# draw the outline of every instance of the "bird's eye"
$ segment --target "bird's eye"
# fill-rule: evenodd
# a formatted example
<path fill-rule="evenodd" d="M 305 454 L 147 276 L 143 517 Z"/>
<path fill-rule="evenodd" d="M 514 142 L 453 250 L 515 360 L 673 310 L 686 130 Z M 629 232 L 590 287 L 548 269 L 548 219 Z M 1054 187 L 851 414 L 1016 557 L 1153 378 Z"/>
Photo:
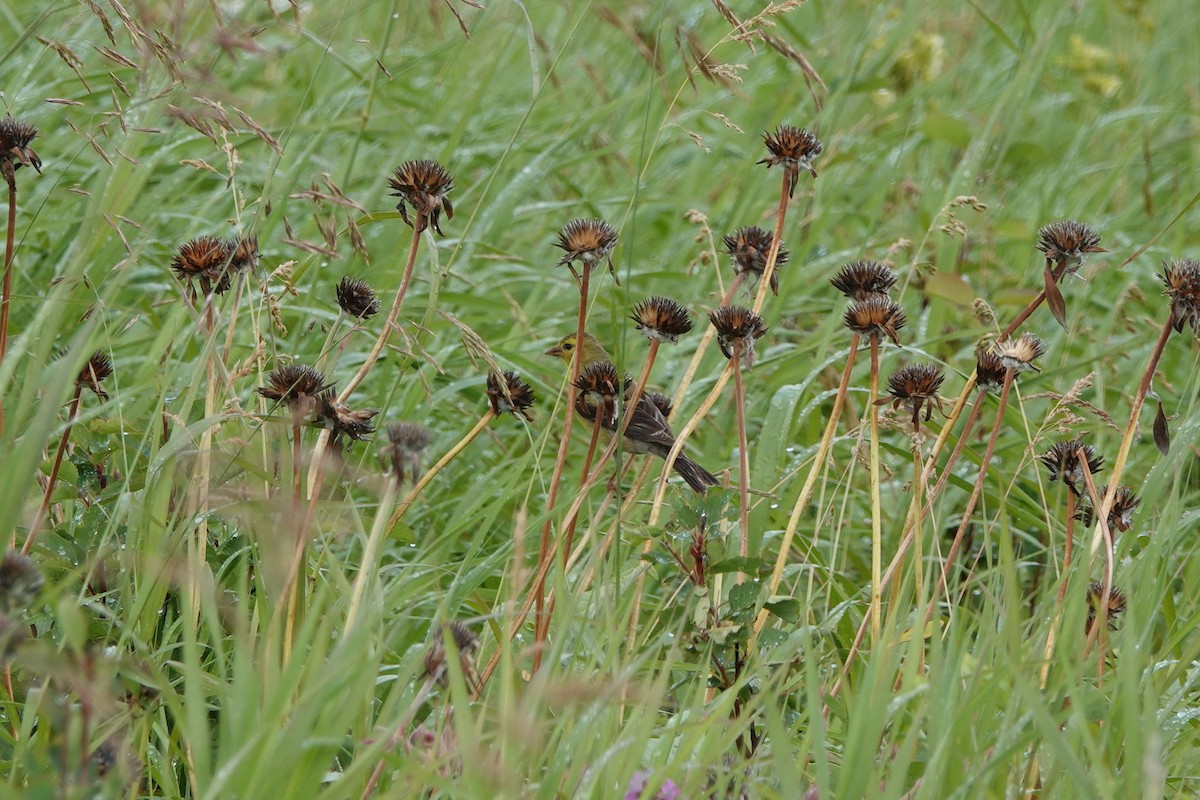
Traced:
<path fill-rule="evenodd" d="M 571 350 L 574 346 L 570 343 L 566 343 L 563 345 L 563 349 L 567 351 Z"/>

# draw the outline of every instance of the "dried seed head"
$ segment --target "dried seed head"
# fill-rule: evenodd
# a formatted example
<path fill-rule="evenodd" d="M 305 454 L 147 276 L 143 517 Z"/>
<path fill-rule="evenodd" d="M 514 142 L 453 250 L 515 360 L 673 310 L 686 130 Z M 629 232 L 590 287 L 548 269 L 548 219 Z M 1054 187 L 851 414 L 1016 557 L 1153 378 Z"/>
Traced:
<path fill-rule="evenodd" d="M 101 401 L 108 401 L 108 394 L 101 388 L 100 383 L 112 375 L 113 367 L 111 360 L 107 354 L 101 351 L 97 351 L 85 363 L 76 379 L 77 386 L 89 388 Z"/>
<path fill-rule="evenodd" d="M 1088 611 L 1085 633 L 1089 636 L 1102 608 L 1104 608 L 1107 619 L 1107 629 L 1116 630 L 1116 619 L 1127 609 L 1127 597 L 1116 587 L 1111 585 L 1107 603 L 1105 604 L 1102 582 L 1094 581 L 1089 584 L 1087 593 Z"/>
<path fill-rule="evenodd" d="M 461 670 L 468 689 L 473 691 L 477 680 L 474 665 L 474 659 L 479 647 L 478 639 L 464 623 L 453 622 L 446 626 L 457 651 Z M 426 653 L 424 661 L 425 677 L 443 688 L 448 686 L 447 659 L 444 634 L 439 630 Z"/>
<path fill-rule="evenodd" d="M 935 404 L 941 411 L 941 402 L 938 392 L 945 378 L 940 367 L 926 364 L 913 364 L 898 368 L 888 378 L 888 389 L 891 399 L 884 398 L 876 402 L 881 405 L 891 402 L 895 410 L 905 405 L 911 407 L 914 431 L 919 430 L 920 413 L 923 406 L 926 410 L 925 421 L 929 421 Z"/>
<path fill-rule="evenodd" d="M 230 269 L 234 272 L 253 272 L 257 270 L 259 259 L 259 249 L 257 235 L 250 235 L 235 237 L 227 242 L 229 253 Z"/>
<path fill-rule="evenodd" d="M 291 412 L 295 423 L 315 410 L 317 397 L 327 390 L 330 386 L 321 372 L 307 365 L 289 364 L 272 370 L 267 377 L 267 385 L 256 389 L 257 393 L 265 398 L 286 404 Z"/>
<path fill-rule="evenodd" d="M 1082 265 L 1086 254 L 1108 251 L 1098 246 L 1101 238 L 1090 226 L 1073 220 L 1053 222 L 1038 230 L 1036 248 L 1045 254 L 1046 260 L 1066 267 L 1067 273 L 1074 274 Z"/>
<path fill-rule="evenodd" d="M 0 169 L 9 185 L 15 189 L 15 171 L 22 166 L 31 167 L 40 174 L 42 163 L 39 157 L 29 146 L 38 133 L 38 128 L 18 120 L 7 114 L 0 122 Z"/>
<path fill-rule="evenodd" d="M 575 219 L 558 231 L 558 241 L 554 244 L 565 253 L 558 263 L 559 266 L 570 264 L 577 260 L 582 261 L 590 267 L 608 259 L 618 240 L 618 232 L 606 222 L 598 219 Z"/>
<path fill-rule="evenodd" d="M 1190 257 L 1174 260 L 1164 260 L 1162 273 L 1158 276 L 1165 286 L 1164 294 L 1170 297 L 1171 324 L 1176 332 L 1181 332 L 1185 324 L 1191 327 L 1194 335 L 1200 335 L 1200 262 Z"/>
<path fill-rule="evenodd" d="M 642 301 L 635 306 L 631 319 L 635 321 L 637 329 L 650 339 L 665 342 L 675 343 L 680 335 L 687 333 L 692 329 L 693 324 L 687 309 L 680 304 L 668 298 L 656 296 Z"/>
<path fill-rule="evenodd" d="M 905 314 L 901 306 L 887 295 L 873 294 L 862 300 L 856 302 L 845 312 L 844 323 L 848 328 L 864 336 L 886 336 L 899 347 L 898 332 L 907 322 Z"/>
<path fill-rule="evenodd" d="M 391 464 L 393 474 L 398 482 L 402 482 L 407 468 L 411 467 L 411 479 L 413 486 L 417 483 L 420 471 L 420 457 L 422 452 L 432 442 L 432 436 L 429 430 L 421 425 L 409 422 L 389 423 L 386 428 L 388 443 L 386 454 Z"/>
<path fill-rule="evenodd" d="M 999 391 L 1002 387 L 1005 379 L 1006 369 L 994 352 L 990 349 L 977 352 L 976 385 L 980 388 L 992 392 Z"/>
<path fill-rule="evenodd" d="M 1051 482 L 1062 480 L 1075 494 L 1079 495 L 1085 485 L 1084 464 L 1080 461 L 1078 453 L 1082 448 L 1088 473 L 1094 475 L 1102 469 L 1103 458 L 1097 454 L 1094 448 L 1078 439 L 1056 442 L 1049 451 L 1037 458 L 1049 469 Z"/>
<path fill-rule="evenodd" d="M 347 276 L 340 281 L 336 288 L 336 295 L 338 304 L 342 311 L 351 317 L 364 321 L 379 312 L 380 306 L 380 301 L 370 286 L 365 281 Z"/>
<path fill-rule="evenodd" d="M 846 297 L 856 301 L 861 301 L 874 294 L 887 294 L 896 283 L 896 273 L 888 266 L 880 262 L 859 260 L 843 265 L 831 280 L 832 285 Z"/>
<path fill-rule="evenodd" d="M 202 294 L 224 294 L 231 286 L 230 278 L 235 270 L 232 263 L 233 249 L 228 241 L 212 236 L 202 236 L 187 242 L 180 247 L 172 262 L 171 267 L 181 282 L 189 286 L 195 281 L 199 283 Z"/>
<path fill-rule="evenodd" d="M 812 163 L 822 152 L 823 146 L 819 138 L 813 132 L 785 124 L 779 125 L 774 133 L 763 132 L 763 142 L 771 155 L 757 162 L 761 164 L 766 163 L 768 168 L 778 164 L 783 166 L 788 188 L 789 197 L 793 196 L 800 168 L 808 171 L 814 179 L 818 176 Z"/>
<path fill-rule="evenodd" d="M 995 355 L 1005 369 L 1011 369 L 1015 374 L 1028 370 L 1040 371 L 1033 361 L 1045 354 L 1045 346 L 1040 338 L 1030 333 L 1025 332 L 1019 337 L 1001 342 L 994 346 Z"/>
<path fill-rule="evenodd" d="M 0 561 L 0 612 L 7 613 L 27 611 L 44 586 L 44 580 L 40 571 L 32 559 L 16 550 L 9 550 Z"/>
<path fill-rule="evenodd" d="M 1114 496 L 1108 519 L 1108 528 L 1122 532 L 1127 532 L 1132 526 L 1132 516 L 1142 499 L 1128 487 L 1119 487 Z M 1095 516 L 1093 505 L 1089 493 L 1084 493 L 1080 507 L 1075 516 L 1082 521 L 1085 526 L 1090 527 L 1094 524 Z M 1109 487 L 1105 484 L 1099 491 L 1101 501 L 1107 493 Z"/>
<path fill-rule="evenodd" d="M 739 356 L 741 363 L 748 367 L 753 365 L 755 358 L 754 346 L 757 339 L 761 338 L 768 330 L 761 316 L 746 308 L 734 306 L 721 306 L 710 313 L 710 320 L 716 330 L 718 343 L 726 358 L 731 360 L 736 352 Z"/>
<path fill-rule="evenodd" d="M 493 413 L 497 415 L 508 413 L 532 422 L 534 417 L 530 411 L 535 399 L 533 389 L 513 371 L 505 371 L 501 374 L 489 373 L 487 380 L 487 394 Z"/>
<path fill-rule="evenodd" d="M 666 395 L 658 392 L 648 391 L 642 396 L 657 408 L 664 418 L 669 418 L 673 407 L 672 399 Z"/>
<path fill-rule="evenodd" d="M 316 400 L 316 413 L 318 425 L 331 431 L 330 440 L 336 444 L 343 436 L 356 442 L 375 431 L 371 420 L 380 413 L 379 409 L 366 409 L 358 411 L 352 411 L 347 404 L 338 401 L 336 395 L 329 390 L 320 394 Z"/>
<path fill-rule="evenodd" d="M 444 235 L 439 227 L 440 214 L 444 210 L 448 219 L 453 219 L 453 208 L 448 194 L 453 187 L 453 178 L 440 164 L 431 160 L 409 160 L 396 169 L 388 182 L 392 190 L 391 195 L 399 198 L 397 209 L 405 223 L 414 228 L 416 233 L 422 233 L 430 224 L 439 235 Z M 412 205 L 417 215 L 417 225 L 408 216 L 408 204 Z"/>
<path fill-rule="evenodd" d="M 627 376 L 623 381 L 619 376 L 616 367 L 610 362 L 602 361 L 584 367 L 575 383 L 578 390 L 576 401 L 576 410 L 586 420 L 595 421 L 598 411 L 601 415 L 601 424 L 608 427 L 615 426 L 618 414 L 618 398 L 623 398 L 625 391 L 631 382 Z"/>
<path fill-rule="evenodd" d="M 733 258 L 733 268 L 736 275 L 746 274 L 759 279 L 764 273 L 773 239 L 773 234 L 759 227 L 749 226 L 737 230 L 734 234 L 723 236 L 723 242 L 727 251 Z M 778 295 L 778 268 L 789 260 L 789 252 L 781 241 L 776 257 L 775 265 L 770 280 L 770 287 L 773 294 Z"/>

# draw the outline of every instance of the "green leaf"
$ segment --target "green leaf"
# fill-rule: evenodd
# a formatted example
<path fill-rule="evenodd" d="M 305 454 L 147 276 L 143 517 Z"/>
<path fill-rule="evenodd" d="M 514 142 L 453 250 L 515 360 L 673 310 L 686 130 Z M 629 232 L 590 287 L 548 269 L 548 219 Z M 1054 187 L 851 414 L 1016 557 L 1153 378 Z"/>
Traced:
<path fill-rule="evenodd" d="M 756 606 L 762 587 L 759 583 L 750 581 L 733 586 L 729 593 L 729 603 L 731 611 L 741 611 L 751 609 Z"/>
<path fill-rule="evenodd" d="M 971 140 L 971 133 L 966 123 L 948 115 L 934 113 L 927 116 L 919 127 L 920 131 L 931 138 L 939 140 L 960 148 L 966 148 Z"/>
<path fill-rule="evenodd" d="M 785 621 L 793 624 L 799 622 L 803 610 L 802 605 L 798 599 L 792 597 L 774 596 L 764 603 L 764 608 L 774 615 Z"/>
<path fill-rule="evenodd" d="M 707 570 L 708 574 L 723 574 L 740 572 L 750 575 L 760 575 L 769 574 L 773 566 L 766 560 L 759 557 L 733 557 L 723 559 L 709 566 Z"/>

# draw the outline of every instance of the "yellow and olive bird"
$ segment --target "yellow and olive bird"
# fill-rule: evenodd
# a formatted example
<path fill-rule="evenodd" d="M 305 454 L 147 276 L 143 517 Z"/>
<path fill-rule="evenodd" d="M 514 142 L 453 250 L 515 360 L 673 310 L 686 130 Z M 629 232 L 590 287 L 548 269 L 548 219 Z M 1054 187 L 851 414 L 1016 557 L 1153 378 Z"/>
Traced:
<path fill-rule="evenodd" d="M 676 440 L 666 418 L 658 405 L 644 393 L 640 398 L 625 431 L 623 441 L 626 451 L 637 453 L 649 453 L 665 459 Z M 674 469 L 695 492 L 704 493 L 708 488 L 719 485 L 719 480 L 697 463 L 681 452 L 674 462 Z M 588 368 L 612 363 L 611 359 L 601 343 L 589 333 L 585 333 L 581 363 L 581 373 Z M 570 368 L 575 350 L 577 338 L 575 334 L 570 334 L 546 351 L 546 355 L 558 357 Z M 576 410 L 588 423 L 594 422 L 599 405 L 582 392 Z M 615 413 L 601 414 L 601 426 L 608 431 L 616 432 L 618 423 Z"/>

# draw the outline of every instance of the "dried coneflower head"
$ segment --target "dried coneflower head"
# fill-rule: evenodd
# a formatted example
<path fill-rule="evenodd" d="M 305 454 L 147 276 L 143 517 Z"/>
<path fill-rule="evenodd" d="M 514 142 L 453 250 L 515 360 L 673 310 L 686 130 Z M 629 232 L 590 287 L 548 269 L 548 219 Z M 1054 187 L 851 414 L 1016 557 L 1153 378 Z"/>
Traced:
<path fill-rule="evenodd" d="M 997 356 L 991 349 L 978 351 L 977 355 L 976 376 L 976 385 L 980 388 L 992 392 L 999 391 L 1004 384 L 1006 369 Z"/>
<path fill-rule="evenodd" d="M 611 362 L 603 361 L 585 366 L 575 382 L 578 393 L 576 400 L 576 409 L 588 422 L 596 419 L 598 409 L 604 409 L 601 413 L 601 425 L 611 427 L 616 425 L 618 411 L 618 398 L 624 398 L 624 393 L 630 382 L 629 378 L 621 379 L 616 368 Z"/>
<path fill-rule="evenodd" d="M 42 162 L 29 145 L 39 132 L 37 128 L 14 118 L 7 114 L 0 122 L 0 169 L 9 185 L 15 189 L 15 171 L 22 166 L 30 167 L 40 173 Z"/>
<path fill-rule="evenodd" d="M 1046 353 L 1045 346 L 1041 339 L 1035 335 L 1025 332 L 1019 337 L 1001 342 L 994 346 L 994 353 L 1004 369 L 1010 369 L 1016 374 L 1029 370 L 1041 372 L 1039 368 L 1032 362 Z"/>
<path fill-rule="evenodd" d="M 1200 335 L 1200 262 L 1189 257 L 1175 260 L 1164 260 L 1162 273 L 1158 276 L 1165 286 L 1164 294 L 1170 297 L 1171 324 L 1176 332 L 1181 332 L 1185 324 L 1191 327 L 1194 335 Z"/>
<path fill-rule="evenodd" d="M 1038 230 L 1036 248 L 1045 254 L 1047 261 L 1065 267 L 1067 274 L 1074 274 L 1082 265 L 1086 254 L 1093 253 L 1107 252 L 1107 250 L 1098 246 L 1101 238 L 1089 225 L 1073 220 L 1053 222 Z"/>
<path fill-rule="evenodd" d="M 607 222 L 597 219 L 575 219 L 558 231 L 558 239 L 554 245 L 564 251 L 564 255 L 558 263 L 559 266 L 568 265 L 574 274 L 573 263 L 578 260 L 583 262 L 590 268 L 607 259 L 610 271 L 616 278 L 611 259 L 611 254 L 618 240 L 618 232 Z"/>
<path fill-rule="evenodd" d="M 785 124 L 778 126 L 774 133 L 763 132 L 763 142 L 771 155 L 757 162 L 761 164 L 766 163 L 768 168 L 778 164 L 783 166 L 787 183 L 789 197 L 793 196 L 800 169 L 808 171 L 814 179 L 818 176 L 812 162 L 822 153 L 823 146 L 819 138 L 811 131 Z"/>
<path fill-rule="evenodd" d="M 460 667 L 468 690 L 473 691 L 477 680 L 474 665 L 474 659 L 479 647 L 478 637 L 462 622 L 452 622 L 447 627 L 455 648 L 458 652 Z M 448 684 L 445 639 L 443 633 L 439 631 L 426 654 L 424 661 L 425 678 L 445 689 Z"/>
<path fill-rule="evenodd" d="M 346 276 L 341 279 L 336 288 L 337 303 L 343 312 L 354 319 L 365 320 L 378 313 L 380 306 L 380 301 L 370 286 L 362 280 Z"/>
<path fill-rule="evenodd" d="M 760 278 L 765 270 L 774 235 L 758 226 L 746 226 L 732 234 L 724 236 L 722 240 L 728 253 L 733 257 L 733 268 L 736 275 L 744 274 Z M 789 252 L 781 242 L 779 246 L 769 284 L 773 294 L 778 295 L 778 279 L 779 267 L 789 260 Z"/>
<path fill-rule="evenodd" d="M 926 364 L 914 364 L 900 367 L 888 377 L 888 392 L 891 397 L 876 401 L 877 406 L 892 403 L 894 411 L 906 405 L 911 407 L 914 432 L 919 431 L 920 411 L 925 408 L 925 420 L 929 422 L 934 405 L 942 412 L 942 405 L 938 392 L 944 380 L 944 376 L 941 368 Z"/>
<path fill-rule="evenodd" d="M 1088 615 L 1086 623 L 1085 634 L 1090 635 L 1096 620 L 1103 608 L 1107 619 L 1107 629 L 1116 630 L 1116 619 L 1127 609 L 1127 598 L 1121 591 L 1114 586 L 1110 586 L 1109 596 L 1105 604 L 1102 582 L 1094 581 L 1089 584 L 1087 596 L 1088 606 Z"/>
<path fill-rule="evenodd" d="M 403 482 L 406 469 L 411 469 L 411 482 L 415 487 L 421 470 L 420 461 L 422 452 L 428 447 L 432 440 L 432 436 L 429 430 L 420 424 L 408 422 L 388 423 L 385 430 L 388 443 L 386 452 L 395 478 L 398 483 Z"/>
<path fill-rule="evenodd" d="M 652 391 L 648 391 L 644 393 L 644 398 L 656 407 L 665 419 L 670 417 L 671 412 L 673 409 L 673 403 L 671 398 L 664 394 Z"/>
<path fill-rule="evenodd" d="M 501 374 L 489 373 L 487 380 L 487 394 L 493 413 L 498 416 L 509 412 L 515 417 L 520 417 L 530 422 L 534 420 L 530 410 L 535 398 L 532 388 L 513 371 L 505 371 Z"/>
<path fill-rule="evenodd" d="M 317 424 L 331 431 L 330 440 L 335 444 L 339 443 L 342 437 L 357 441 L 374 432 L 373 419 L 380 413 L 379 409 L 367 409 L 356 411 L 351 410 L 347 404 L 338 401 L 336 395 L 329 390 L 318 395 L 316 402 L 316 410 Z"/>
<path fill-rule="evenodd" d="M 1078 439 L 1056 442 L 1047 452 L 1037 457 L 1048 468 L 1051 482 L 1061 480 L 1078 496 L 1086 485 L 1084 472 L 1085 464 L 1079 459 L 1079 453 L 1082 449 L 1088 473 L 1094 475 L 1103 468 L 1103 459 L 1091 445 L 1087 445 Z"/>
<path fill-rule="evenodd" d="M 636 323 L 637 330 L 643 333 L 649 339 L 673 343 L 677 342 L 679 336 L 692 330 L 693 324 L 687 309 L 673 300 L 664 297 L 654 296 L 640 302 L 636 305 L 630 318 Z"/>
<path fill-rule="evenodd" d="M 761 338 L 768 330 L 761 316 L 746 308 L 734 306 L 721 306 L 710 313 L 710 321 L 716 330 L 718 343 L 726 359 L 732 359 L 736 353 L 744 366 L 749 367 L 753 365 L 755 358 L 754 346 L 757 339 Z"/>
<path fill-rule="evenodd" d="M 182 245 L 173 259 L 171 266 L 181 282 L 190 287 L 193 281 L 198 282 L 203 294 L 222 294 L 230 289 L 231 284 L 230 277 L 234 269 L 232 265 L 232 249 L 228 241 L 212 236 L 202 236 L 191 240 Z"/>
<path fill-rule="evenodd" d="M 101 382 L 111 376 L 113 372 L 113 366 L 111 360 L 107 354 L 101 351 L 97 351 L 85 363 L 76 379 L 76 386 L 81 387 L 88 387 L 101 401 L 108 401 L 108 396 L 101 386 Z"/>
<path fill-rule="evenodd" d="M 0 561 L 0 612 L 8 613 L 28 610 L 44 586 L 44 579 L 40 571 L 32 559 L 16 550 L 9 550 Z"/>
<path fill-rule="evenodd" d="M 453 187 L 453 178 L 440 164 L 431 160 L 409 160 L 396 169 L 388 182 L 392 190 L 391 195 L 400 198 L 396 207 L 405 223 L 414 228 L 416 233 L 422 233 L 430 224 L 439 235 L 444 235 L 440 229 L 440 215 L 443 210 L 449 220 L 453 218 L 453 208 L 448 194 Z M 416 225 L 409 217 L 407 207 L 411 203 L 418 217 Z"/>
<path fill-rule="evenodd" d="M 1132 516 L 1142 499 L 1128 487 L 1119 487 L 1114 496 L 1108 519 L 1108 528 L 1122 532 L 1127 532 L 1132 526 Z M 1089 495 L 1085 493 L 1076 517 L 1082 521 L 1085 526 L 1090 527 L 1094 524 L 1095 518 L 1094 509 Z M 1101 501 L 1110 488 L 1106 485 L 1099 490 Z"/>
<path fill-rule="evenodd" d="M 267 377 L 267 385 L 255 389 L 261 396 L 287 405 L 296 422 L 314 411 L 316 407 L 317 398 L 330 387 L 322 373 L 308 365 L 290 364 L 272 370 Z"/>
<path fill-rule="evenodd" d="M 863 336 L 885 336 L 899 347 L 898 330 L 904 327 L 907 321 L 902 307 L 896 302 L 886 295 L 872 294 L 862 300 L 855 302 L 844 314 L 844 325 Z"/>
<path fill-rule="evenodd" d="M 896 283 L 897 278 L 895 272 L 886 264 L 875 261 L 858 260 L 843 265 L 831 280 L 831 284 L 846 297 L 856 301 L 861 301 L 875 294 L 886 295 Z"/>
<path fill-rule="evenodd" d="M 229 253 L 230 269 L 234 272 L 252 273 L 257 270 L 259 259 L 259 248 L 257 235 L 250 234 L 243 236 L 237 236 L 227 242 Z"/>

